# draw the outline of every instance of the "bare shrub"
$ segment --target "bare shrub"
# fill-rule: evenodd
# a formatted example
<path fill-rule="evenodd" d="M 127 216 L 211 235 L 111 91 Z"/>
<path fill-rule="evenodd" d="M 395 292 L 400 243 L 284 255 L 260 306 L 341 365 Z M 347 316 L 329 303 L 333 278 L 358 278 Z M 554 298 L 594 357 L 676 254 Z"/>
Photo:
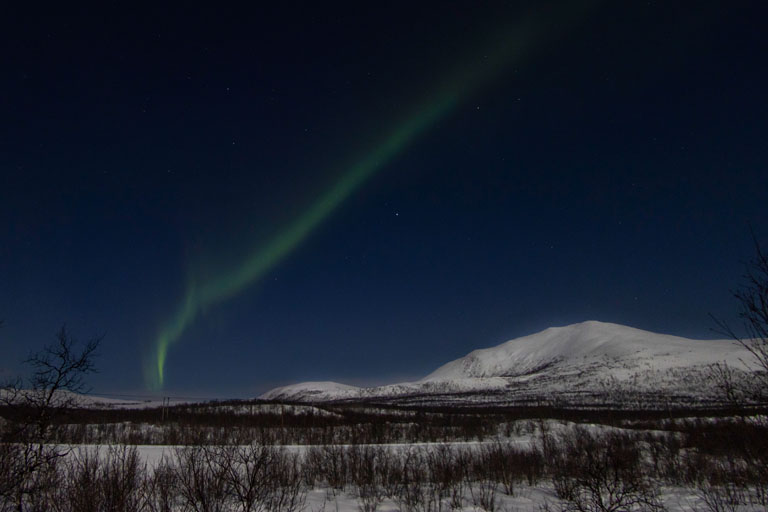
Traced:
<path fill-rule="evenodd" d="M 730 483 L 719 485 L 712 485 L 706 481 L 697 486 L 696 493 L 705 505 L 708 511 L 713 512 L 735 512 L 748 503 L 743 488 L 737 485 Z"/>
<path fill-rule="evenodd" d="M 680 485 L 684 483 L 684 473 L 682 443 L 679 436 L 674 433 L 666 433 L 662 434 L 652 433 L 647 433 L 644 437 L 649 462 L 651 466 L 650 471 L 659 478 L 676 485 Z"/>
<path fill-rule="evenodd" d="M 482 468 L 489 478 L 501 484 L 505 494 L 512 496 L 518 479 L 517 467 L 515 466 L 515 462 L 511 456 L 511 448 L 509 444 L 503 444 L 497 441 L 494 445 L 483 447 L 480 455 Z"/>
<path fill-rule="evenodd" d="M 72 452 L 53 479 L 56 485 L 45 493 L 37 494 L 29 500 L 34 510 L 36 504 L 43 510 L 53 510 L 57 512 L 96 511 L 132 512 L 143 509 L 144 498 L 143 483 L 146 467 L 139 459 L 136 447 L 112 446 L 105 450 L 84 448 Z"/>
<path fill-rule="evenodd" d="M 177 510 L 179 504 L 177 480 L 175 467 L 164 457 L 152 472 L 145 472 L 142 487 L 144 508 L 149 512 L 172 512 Z"/>
<path fill-rule="evenodd" d="M 408 450 L 402 456 L 399 470 L 400 478 L 393 497 L 401 512 L 435 512 L 441 510 L 442 503 L 439 488 L 430 482 L 426 458 L 422 452 L 417 450 Z"/>
<path fill-rule="evenodd" d="M 116 512 L 126 512 L 138 510 L 142 506 L 141 491 L 143 476 L 146 472 L 146 465 L 140 461 L 136 447 L 122 446 L 110 446 L 107 450 L 107 457 L 100 475 L 100 484 L 103 506 L 103 510 L 108 510 Z"/>
<path fill-rule="evenodd" d="M 302 474 L 305 484 L 308 488 L 312 488 L 322 480 L 320 472 L 323 465 L 323 453 L 318 447 L 313 446 L 305 450 L 303 459 L 302 470 Z"/>
<path fill-rule="evenodd" d="M 736 510 L 748 505 L 761 505 L 765 508 L 768 504 L 765 499 L 764 486 L 756 472 L 754 467 L 749 465 L 746 461 L 731 457 L 713 457 L 704 455 L 698 458 L 698 469 L 699 479 L 694 483 L 697 493 L 709 510 L 714 512 Z"/>
<path fill-rule="evenodd" d="M 248 446 L 236 447 L 229 446 L 217 448 L 220 452 L 217 463 L 221 465 L 228 484 L 229 491 L 244 512 L 255 510 L 266 504 L 273 478 L 269 468 L 275 458 L 275 448 L 253 444 Z"/>
<path fill-rule="evenodd" d="M 464 505 L 464 497 L 470 472 L 473 464 L 473 453 L 466 449 L 458 449 L 446 444 L 444 444 L 426 452 L 425 456 L 428 472 L 428 477 L 431 487 L 431 491 L 436 497 L 434 501 L 437 508 L 442 510 L 444 498 L 448 500 L 448 506 L 453 509 L 461 509 Z"/>
<path fill-rule="evenodd" d="M 41 496 L 47 495 L 56 485 L 56 479 L 59 462 L 62 454 L 53 447 L 30 442 L 26 443 L 7 442 L 0 444 L 0 510 L 9 509 L 18 509 L 30 504 L 30 499 L 39 502 Z"/>
<path fill-rule="evenodd" d="M 272 463 L 271 468 L 273 474 L 271 490 L 267 500 L 266 510 L 270 512 L 295 512 L 303 508 L 306 501 L 306 489 L 303 484 L 301 467 L 298 455 L 289 452 L 284 449 L 278 449 Z"/>
<path fill-rule="evenodd" d="M 228 495 L 227 482 L 225 468 L 218 459 L 216 447 L 199 445 L 176 448 L 175 452 L 177 461 L 175 468 L 179 495 L 182 505 L 188 509 L 197 512 L 220 512 L 225 510 Z"/>
<path fill-rule="evenodd" d="M 533 485 L 541 478 L 543 470 L 543 462 L 539 453 L 536 449 L 522 449 L 511 443 L 503 443 L 498 441 L 492 445 L 484 447 L 481 453 L 481 472 L 487 473 L 488 477 L 501 484 L 504 491 L 507 495 L 514 495 L 514 489 L 516 485 L 525 480 L 529 485 Z"/>
<path fill-rule="evenodd" d="M 164 461 L 156 468 L 153 477 L 145 479 L 147 510 L 167 512 L 179 507 L 197 512 L 208 512 L 229 510 L 234 507 L 245 512 L 295 512 L 303 508 L 306 500 L 306 489 L 304 485 L 302 468 L 298 456 L 278 447 L 254 444 L 245 446 L 227 445 L 205 445 L 176 448 L 176 463 Z"/>
<path fill-rule="evenodd" d="M 3 511 L 2 505 L 13 498 L 14 494 L 14 490 L 20 486 L 22 472 L 20 467 L 23 462 L 23 458 L 21 452 L 21 446 L 14 443 L 0 443 L 0 506 Z"/>
<path fill-rule="evenodd" d="M 399 455 L 392 452 L 393 451 L 383 449 L 379 454 L 379 458 L 377 468 L 384 496 L 394 499 L 397 493 L 402 473 L 401 459 Z"/>
<path fill-rule="evenodd" d="M 480 480 L 468 485 L 472 503 L 474 506 L 478 507 L 487 512 L 495 512 L 498 506 L 497 497 L 497 483 L 491 479 L 482 479 Z"/>
<path fill-rule="evenodd" d="M 751 421 L 747 418 L 721 420 L 715 423 L 687 422 L 685 426 L 686 449 L 678 459 L 683 471 L 683 483 L 696 488 L 713 506 L 722 507 L 725 500 L 737 504 L 742 501 L 750 504 L 764 507 L 768 506 L 768 471 L 768 431 L 760 421 Z"/>
<path fill-rule="evenodd" d="M 556 438 L 546 434 L 542 440 L 542 447 L 550 466 L 550 470 L 557 495 L 564 503 L 561 510 L 578 512 L 633 510 L 654 511 L 663 510 L 656 488 L 641 463 L 642 453 L 638 443 L 630 435 L 613 432 L 608 432 L 601 435 L 593 434 L 584 428 L 577 427 Z"/>
<path fill-rule="evenodd" d="M 353 446 L 348 449 L 347 458 L 350 468 L 351 478 L 357 492 L 358 504 L 361 512 L 375 512 L 385 497 L 385 493 L 382 483 L 383 475 L 381 471 L 382 461 L 386 458 L 384 449 L 380 447 L 366 446 Z"/>
<path fill-rule="evenodd" d="M 307 469 L 314 475 L 312 479 L 317 478 L 324 482 L 334 490 L 343 490 L 349 482 L 348 466 L 344 447 L 336 445 L 322 445 L 324 446 L 312 447 L 308 450 L 306 461 Z M 305 481 L 311 478 L 305 477 Z"/>

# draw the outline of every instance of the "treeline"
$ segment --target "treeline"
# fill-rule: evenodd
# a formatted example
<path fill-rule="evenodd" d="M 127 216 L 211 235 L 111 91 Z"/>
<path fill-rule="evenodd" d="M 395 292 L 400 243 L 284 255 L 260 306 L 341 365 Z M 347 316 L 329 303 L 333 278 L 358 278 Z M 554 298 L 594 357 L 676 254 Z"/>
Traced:
<path fill-rule="evenodd" d="M 374 512 L 388 499 L 402 512 L 440 512 L 468 507 L 494 512 L 504 509 L 505 496 L 514 496 L 529 487 L 548 487 L 558 499 L 541 505 L 543 510 L 580 511 L 634 510 L 664 510 L 661 490 L 665 485 L 695 489 L 701 508 L 709 511 L 734 510 L 741 506 L 768 508 L 768 437 L 765 429 L 746 422 L 729 424 L 728 443 L 722 442 L 724 431 L 693 435 L 619 430 L 541 422 L 531 444 L 499 441 L 468 446 L 443 444 L 425 446 L 321 445 L 295 449 L 256 442 L 244 445 L 206 444 L 169 448 L 168 454 L 150 466 L 133 446 L 77 447 L 69 453 L 51 452 L 49 457 L 34 455 L 41 447 L 23 443 L 0 445 L 0 510 L 109 511 L 229 511 L 296 512 L 305 508 L 308 490 L 324 489 L 329 500 L 342 493 L 356 499 L 361 512 Z"/>
<path fill-rule="evenodd" d="M 47 442 L 70 444 L 134 444 L 173 445 L 207 443 L 244 443 L 255 441 L 265 444 L 299 445 L 332 444 L 384 444 L 410 442 L 480 441 L 515 435 L 531 429 L 530 424 L 543 418 L 580 423 L 595 423 L 623 428 L 677 430 L 692 428 L 698 420 L 686 416 L 694 415 L 706 418 L 760 413 L 758 409 L 746 411 L 742 409 L 639 411 L 603 409 L 560 409 L 544 407 L 516 408 L 442 408 L 438 407 L 414 408 L 361 405 L 328 405 L 317 407 L 240 401 L 182 405 L 165 408 L 117 410 L 70 408 L 55 411 L 45 431 Z M 20 405 L 0 407 L 0 416 L 11 422 L 27 422 L 39 414 L 39 410 Z"/>

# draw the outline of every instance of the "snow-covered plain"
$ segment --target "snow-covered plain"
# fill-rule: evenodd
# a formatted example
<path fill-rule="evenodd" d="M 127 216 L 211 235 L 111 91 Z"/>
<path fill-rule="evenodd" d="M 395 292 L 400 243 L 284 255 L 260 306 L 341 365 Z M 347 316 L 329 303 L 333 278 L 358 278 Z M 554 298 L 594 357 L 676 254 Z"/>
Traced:
<path fill-rule="evenodd" d="M 517 488 L 514 495 L 510 496 L 500 492 L 496 495 L 497 503 L 497 511 L 502 512 L 542 512 L 549 505 L 549 510 L 558 511 L 561 503 L 558 499 L 552 485 L 548 483 L 543 485 L 534 487 L 522 485 Z M 360 512 L 361 508 L 357 497 L 352 493 L 335 493 L 327 489 L 315 489 L 308 492 L 304 512 Z M 660 495 L 660 500 L 668 512 L 691 512 L 708 510 L 701 495 L 690 489 L 679 487 L 662 487 Z M 397 503 L 389 499 L 384 499 L 375 512 L 402 512 Z M 485 512 L 482 508 L 472 504 L 471 497 L 468 492 L 465 498 L 466 506 L 455 511 L 457 512 Z M 765 510 L 757 506 L 751 508 L 747 505 L 734 509 L 743 512 Z M 451 510 L 447 505 L 444 509 Z"/>
<path fill-rule="evenodd" d="M 565 510 L 560 508 L 565 503 L 558 499 L 553 483 L 547 479 L 535 485 L 516 483 L 513 494 L 506 494 L 500 484 L 495 489 L 495 512 L 539 512 L 543 510 Z M 315 486 L 306 490 L 306 499 L 299 512 L 362 512 L 362 501 L 353 485 L 340 490 L 324 486 Z M 539 433 L 538 427 L 531 427 L 515 437 L 497 439 L 490 441 L 442 443 L 410 443 L 375 445 L 402 455 L 408 452 L 434 451 L 447 446 L 453 449 L 479 450 L 499 442 L 516 444 L 523 448 L 535 444 Z M 690 512 L 708 509 L 701 491 L 689 487 L 660 485 L 658 497 L 668 512 Z M 176 461 L 176 446 L 138 446 L 137 451 L 142 461 L 146 463 L 149 471 L 153 471 L 163 460 Z M 463 507 L 450 509 L 447 497 L 441 508 L 430 508 L 435 512 L 442 510 L 452 510 L 456 512 L 489 512 L 475 502 L 476 498 L 468 488 L 463 495 Z M 106 453 L 105 446 L 87 445 L 61 447 L 70 451 L 69 458 L 85 451 Z M 403 506 L 390 498 L 383 498 L 375 512 L 403 512 Z M 564 432 L 574 425 L 563 421 L 547 420 L 547 429 L 552 432 Z M 303 457 L 314 447 L 304 445 L 288 445 L 280 448 Z M 764 510 L 761 506 L 743 505 L 732 509 L 742 511 Z M 622 430 L 596 425 L 586 427 L 593 431 Z M 641 507 L 633 510 L 645 510 Z"/>

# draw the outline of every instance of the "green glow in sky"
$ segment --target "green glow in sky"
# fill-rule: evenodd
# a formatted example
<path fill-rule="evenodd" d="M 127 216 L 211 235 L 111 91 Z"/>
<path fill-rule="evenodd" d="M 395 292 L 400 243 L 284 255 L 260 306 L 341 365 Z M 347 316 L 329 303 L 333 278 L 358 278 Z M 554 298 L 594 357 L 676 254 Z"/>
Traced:
<path fill-rule="evenodd" d="M 169 348 L 178 341 L 200 313 L 207 308 L 234 296 L 255 283 L 289 255 L 353 193 L 373 175 L 389 164 L 421 135 L 438 121 L 446 116 L 466 97 L 508 65 L 518 63 L 528 52 L 534 37 L 542 32 L 532 18 L 504 32 L 501 39 L 495 42 L 492 51 L 476 53 L 474 63 L 458 70 L 459 74 L 439 85 L 431 96 L 365 155 L 346 169 L 338 180 L 270 241 L 248 254 L 233 268 L 198 282 L 193 280 L 176 312 L 161 329 L 156 339 L 154 353 L 144 370 L 148 388 L 159 389 L 163 387 L 165 370 Z"/>
<path fill-rule="evenodd" d="M 199 286 L 189 286 L 183 303 L 175 315 L 158 335 L 155 375 L 156 381 L 148 383 L 153 387 L 163 387 L 164 371 L 168 348 L 181 337 L 184 331 L 204 308 L 233 296 L 255 282 L 287 256 L 352 193 L 368 178 L 392 159 L 419 133 L 432 123 L 453 105 L 455 98 L 445 97 L 410 119 L 389 136 L 382 144 L 364 158 L 353 165 L 333 186 L 308 207 L 306 211 L 267 244 L 250 254 L 232 271 L 220 274 Z"/>

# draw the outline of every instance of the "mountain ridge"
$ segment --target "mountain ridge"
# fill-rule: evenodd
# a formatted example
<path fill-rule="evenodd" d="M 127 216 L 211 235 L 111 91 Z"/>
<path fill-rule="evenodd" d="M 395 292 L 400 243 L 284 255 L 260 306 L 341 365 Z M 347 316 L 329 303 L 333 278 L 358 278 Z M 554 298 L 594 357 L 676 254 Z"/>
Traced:
<path fill-rule="evenodd" d="M 420 380 L 366 388 L 329 382 L 319 383 L 301 383 L 274 389 L 260 396 L 265 399 L 311 402 L 369 400 L 385 402 L 432 404 L 452 403 L 513 404 L 556 402 L 597 404 L 620 399 L 624 402 L 663 402 L 669 404 L 671 400 L 709 403 L 717 400 L 709 370 L 712 364 L 725 362 L 746 376 L 750 368 L 744 362 L 753 358 L 747 350 L 730 340 L 694 340 L 677 336 L 655 333 L 617 324 L 594 321 L 587 321 L 562 327 L 552 327 L 537 333 L 513 339 L 492 347 L 477 349 L 460 358 L 447 362 Z"/>

